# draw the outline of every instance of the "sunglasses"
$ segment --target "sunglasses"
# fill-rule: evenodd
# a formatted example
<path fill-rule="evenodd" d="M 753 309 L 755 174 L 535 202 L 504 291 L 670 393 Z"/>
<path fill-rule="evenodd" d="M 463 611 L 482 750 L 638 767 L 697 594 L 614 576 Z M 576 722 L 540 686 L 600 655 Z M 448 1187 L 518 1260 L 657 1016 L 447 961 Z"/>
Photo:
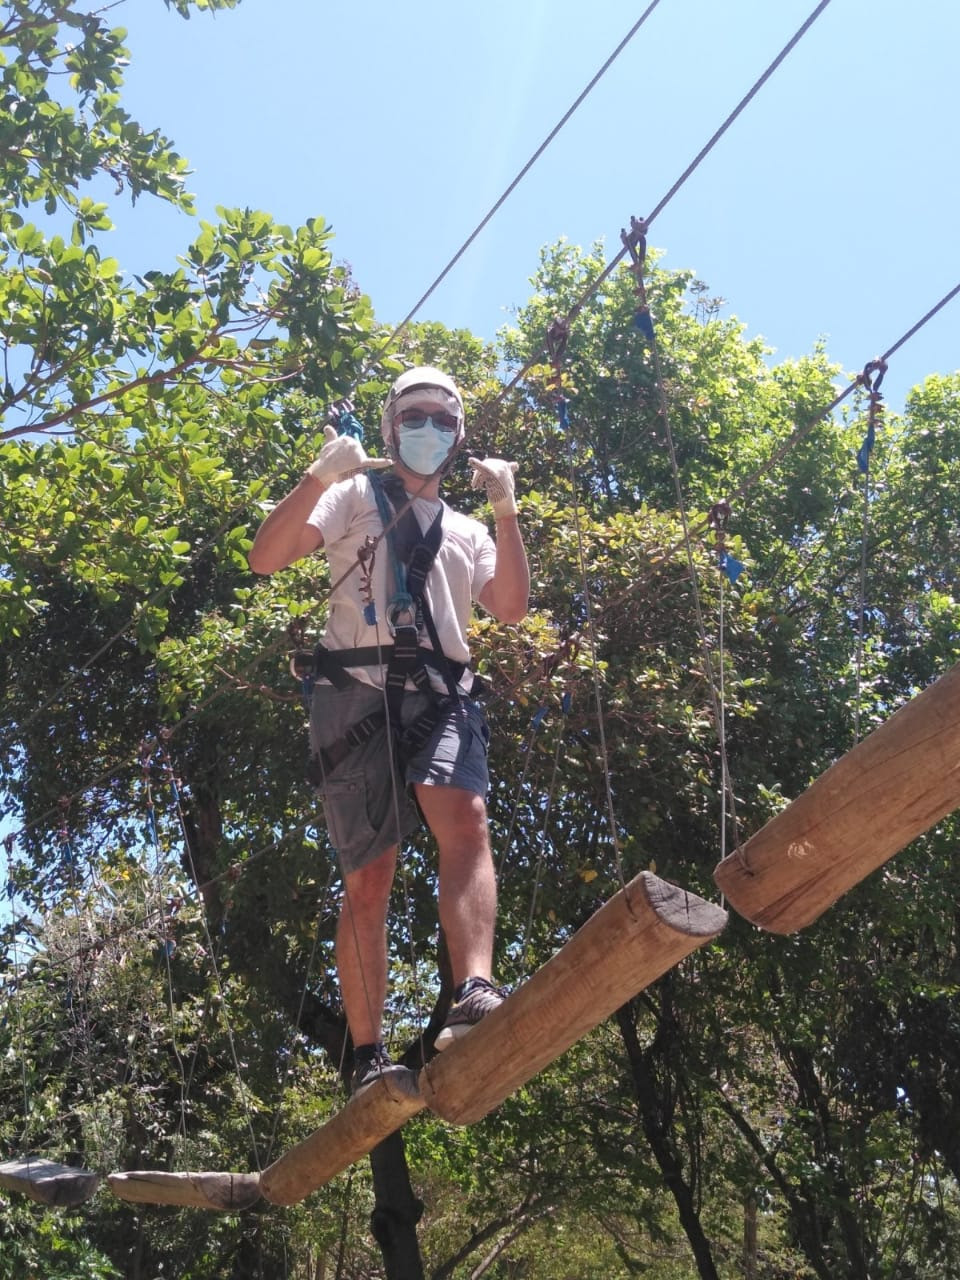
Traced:
<path fill-rule="evenodd" d="M 429 422 L 441 430 L 451 432 L 456 431 L 459 425 L 459 420 L 455 415 L 441 411 L 425 414 L 421 409 L 409 409 L 401 412 L 398 416 L 398 422 L 408 428 L 415 430 L 422 428 Z"/>

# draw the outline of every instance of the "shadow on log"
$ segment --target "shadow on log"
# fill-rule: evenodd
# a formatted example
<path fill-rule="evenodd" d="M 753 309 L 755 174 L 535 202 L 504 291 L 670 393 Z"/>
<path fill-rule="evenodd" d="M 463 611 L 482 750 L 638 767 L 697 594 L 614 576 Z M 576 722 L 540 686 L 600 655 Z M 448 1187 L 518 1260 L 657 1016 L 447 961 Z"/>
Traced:
<path fill-rule="evenodd" d="M 318 1130 L 267 1168 L 260 1177 L 262 1195 L 273 1204 L 289 1205 L 300 1201 L 373 1149 L 411 1117 L 423 1109 L 425 1104 L 419 1092 L 417 1074 L 402 1067 L 394 1067 L 350 1098 L 343 1108 Z"/>
<path fill-rule="evenodd" d="M 771 932 L 788 934 L 813 922 L 851 887 L 960 805 L 960 663 L 909 702 L 825 772 L 809 788 L 715 869 L 714 879 L 732 907 L 745 918 Z"/>

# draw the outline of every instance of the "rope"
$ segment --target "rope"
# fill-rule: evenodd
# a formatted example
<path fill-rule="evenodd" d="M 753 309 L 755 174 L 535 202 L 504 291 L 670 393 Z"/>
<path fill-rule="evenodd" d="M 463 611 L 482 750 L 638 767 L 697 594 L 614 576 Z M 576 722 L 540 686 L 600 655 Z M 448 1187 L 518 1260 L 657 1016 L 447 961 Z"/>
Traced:
<path fill-rule="evenodd" d="M 320 932 L 320 920 L 330 896 L 335 866 L 334 860 L 330 860 L 327 879 L 320 904 L 318 906 L 316 927 L 314 931 L 311 950 L 307 965 L 294 1024 L 294 1032 L 301 1026 L 310 979 L 312 974 L 319 944 Z M 281 1105 L 275 1109 L 274 1117 L 266 1147 L 264 1162 L 268 1167 L 271 1162 L 283 1109 L 282 1100 L 285 1091 L 281 1086 Z M 288 1076 L 292 1074 L 292 1068 L 288 1068 Z"/>
<path fill-rule="evenodd" d="M 384 354 L 405 330 L 415 315 L 435 291 L 557 135 L 645 22 L 661 0 L 653 0 L 634 24 L 504 191 L 491 207 L 446 265 L 401 321 L 390 333 L 364 370 L 369 369 L 376 358 Z M 362 381 L 364 373 L 357 380 Z"/>
<path fill-rule="evenodd" d="M 236 1046 L 236 1042 L 228 1012 L 228 1003 L 202 898 L 198 890 L 197 904 L 213 975 L 220 1000 L 220 1007 L 223 1012 L 223 1023 L 227 1038 L 244 1114 L 251 1142 L 255 1165 L 258 1172 L 262 1172 L 247 1090 Z M 172 760 L 167 743 L 161 743 L 160 755 L 167 773 L 191 877 L 195 885 L 200 884 L 198 876 Z"/>
<path fill-rule="evenodd" d="M 568 476 L 574 520 L 581 590 L 584 604 L 584 628 L 588 641 L 597 726 L 604 781 L 606 812 L 614 851 L 617 876 L 622 889 L 626 887 L 621 848 L 612 791 L 611 774 L 600 683 L 596 630 L 594 623 L 592 599 L 587 571 L 575 466 L 575 446 L 572 434 L 568 429 L 567 401 L 562 393 L 563 380 L 562 364 L 569 335 L 569 324 L 564 320 L 555 320 L 548 331 L 547 344 L 553 367 L 552 388 L 558 416 L 558 426 L 565 438 L 569 472 Z"/>
<path fill-rule="evenodd" d="M 820 0 L 820 2 L 771 63 L 754 83 L 721 125 L 643 221 L 647 228 L 680 190 L 734 122 L 831 1 Z M 625 245 L 620 251 L 577 299 L 567 313 L 565 321 L 568 325 L 627 255 L 628 250 Z M 514 387 L 520 380 L 539 360 L 545 348 L 543 343 L 514 376 L 504 389 L 504 393 Z"/>
<path fill-rule="evenodd" d="M 670 417 L 655 327 L 651 320 L 643 273 L 644 258 L 646 250 L 645 227 L 635 223 L 629 235 L 624 232 L 624 248 L 633 256 L 633 268 L 639 305 L 637 322 L 650 346 L 656 382 L 660 417 L 663 421 L 677 505 L 680 517 L 698 635 L 721 758 L 721 789 L 728 797 L 736 844 L 737 823 L 734 790 L 729 784 L 729 770 L 724 731 L 724 710 L 717 692 L 713 662 L 703 614 L 698 573 L 693 553 L 691 536 Z"/>
<path fill-rule="evenodd" d="M 86 1082 L 87 1096 L 92 1100 L 96 1095 L 93 1073 L 90 1060 L 90 1026 L 86 993 L 88 983 L 87 970 L 88 949 L 85 943 L 85 927 L 81 912 L 81 902 L 74 855 L 70 843 L 68 827 L 69 803 L 61 801 L 61 823 L 59 837 L 67 865 L 78 943 L 75 995 L 68 998 L 68 1006 L 78 1039 L 78 1056 Z M 105 1147 L 101 1126 L 99 1109 L 94 1105 L 91 1110 L 90 1121 L 95 1145 L 101 1158 Z"/>
<path fill-rule="evenodd" d="M 170 950 L 171 942 L 166 929 L 166 913 L 164 905 L 163 856 L 157 825 L 150 770 L 155 745 L 146 739 L 140 746 L 140 759 L 144 785 L 148 827 L 155 854 L 155 878 L 159 917 L 161 922 L 159 933 L 161 950 L 165 967 L 167 1003 L 170 1021 L 171 1046 L 176 1060 L 179 1078 L 180 1116 L 175 1144 L 180 1146 L 181 1157 L 186 1142 L 188 1089 L 186 1071 L 178 1040 L 176 1018 L 175 998 Z M 171 1150 L 171 1161 L 175 1153 Z"/>
<path fill-rule="evenodd" d="M 860 731 L 865 628 L 865 611 L 870 505 L 870 460 L 875 441 L 876 430 L 883 413 L 882 396 L 879 390 L 887 366 L 885 362 L 868 362 L 859 380 L 869 393 L 867 435 L 857 455 L 858 465 L 863 474 L 863 495 L 860 563 L 856 659 L 856 684 L 854 714 L 854 743 L 860 742 Z"/>
<path fill-rule="evenodd" d="M 541 831 L 541 836 L 528 915 L 521 948 L 523 971 L 529 974 L 530 966 L 527 957 L 541 881 L 544 858 L 547 842 L 547 832 L 552 809 L 559 769 L 559 758 L 563 740 L 562 725 L 557 734 L 551 777 Z"/>
<path fill-rule="evenodd" d="M 19 944 L 18 940 L 19 928 L 15 910 L 13 859 L 14 836 L 8 834 L 3 840 L 6 860 L 7 880 L 7 896 L 10 903 L 11 919 L 11 946 L 13 961 L 13 972 L 14 1002 L 18 1055 L 21 1069 L 21 1081 L 24 1109 L 24 1126 L 20 1140 L 21 1146 L 25 1146 L 30 1123 L 31 1104 L 27 1068 L 26 1040 L 24 1028 L 20 974 Z"/>

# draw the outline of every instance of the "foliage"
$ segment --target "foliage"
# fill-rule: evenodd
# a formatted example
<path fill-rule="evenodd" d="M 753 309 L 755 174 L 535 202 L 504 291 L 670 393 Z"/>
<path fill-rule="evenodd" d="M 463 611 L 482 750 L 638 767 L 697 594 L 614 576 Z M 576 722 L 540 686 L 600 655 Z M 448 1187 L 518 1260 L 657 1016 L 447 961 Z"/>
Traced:
<path fill-rule="evenodd" d="M 329 582 L 321 559 L 254 583 L 245 564 L 252 529 L 307 465 L 331 403 L 351 392 L 358 416 L 372 426 L 394 370 L 416 359 L 448 366 L 466 391 L 471 452 L 515 457 L 534 588 L 531 616 L 515 627 L 477 616 L 472 639 L 493 725 L 491 818 L 501 882 L 499 975 L 520 983 L 628 878 L 646 867 L 709 898 L 719 847 L 756 829 L 867 730 L 959 657 L 960 625 L 955 549 L 960 458 L 960 375 L 931 377 L 882 428 L 866 481 L 856 466 L 866 405 L 823 419 L 837 372 L 822 349 L 782 365 L 703 299 L 703 285 L 648 258 L 645 276 L 657 351 L 637 326 L 635 278 L 619 270 L 591 294 L 604 254 L 560 243 L 544 250 L 530 300 L 495 348 L 432 322 L 411 326 L 388 357 L 370 303 L 334 259 L 330 228 L 319 218 L 294 231 L 253 210 L 222 210 L 215 225 L 199 224 L 177 267 L 131 279 L 99 249 L 110 214 L 97 185 L 191 207 L 173 143 L 129 120 L 121 106 L 123 35 L 65 0 L 4 5 L 0 250 L 5 381 L 0 450 L 0 761 L 3 815 L 14 824 L 3 945 L 7 1016 L 0 1029 L 0 1144 L 75 1156 L 94 1167 L 255 1168 L 320 1124 L 339 1103 L 345 1032 L 334 979 L 335 860 L 302 779 L 304 709 L 287 658 L 320 629 Z M 406 1156 L 426 1208 L 419 1238 L 431 1275 L 645 1275 L 660 1280 L 739 1275 L 920 1280 L 956 1275 L 960 1149 L 956 819 L 927 834 L 797 938 L 763 936 L 734 917 L 720 943 L 696 953 L 476 1126 L 458 1131 L 424 1115 L 406 1128 Z M 367 1229 L 373 1183 L 360 1166 L 300 1207 L 245 1215 L 142 1214 L 103 1195 L 66 1218 L 4 1203 L 0 1265 L 92 1277 L 162 1270 L 187 1277 L 380 1272 Z M 434 870 L 428 844 L 407 850 L 390 933 L 392 1041 L 412 1061 L 439 982 Z M 557 315 L 572 318 L 562 361 L 544 357 L 543 339 Z M 462 466 L 449 478 L 449 501 L 469 511 L 478 503 Z M 721 687 L 725 750 L 736 803 L 723 799 L 717 712 Z M 724 549 L 746 566 L 734 583 L 717 568 Z M 733 509 L 721 532 L 709 512 L 725 496 Z"/>

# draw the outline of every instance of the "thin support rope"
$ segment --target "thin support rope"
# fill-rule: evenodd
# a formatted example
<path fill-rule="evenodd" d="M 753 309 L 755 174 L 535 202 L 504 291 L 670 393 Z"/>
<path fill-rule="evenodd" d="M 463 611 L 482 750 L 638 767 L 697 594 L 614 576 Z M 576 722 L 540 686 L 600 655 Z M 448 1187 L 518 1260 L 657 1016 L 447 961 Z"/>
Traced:
<path fill-rule="evenodd" d="M 535 715 L 529 734 L 524 758 L 524 762 L 511 809 L 511 814 L 505 838 L 502 845 L 500 859 L 497 868 L 497 881 L 501 880 L 507 853 L 511 843 L 518 814 L 520 801 L 529 769 L 533 744 L 539 729 L 540 721 Z"/>
<path fill-rule="evenodd" d="M 866 608 L 867 550 L 870 522 L 870 468 L 868 459 L 864 468 L 862 505 L 861 546 L 858 591 L 858 597 L 855 694 L 854 717 L 854 744 L 859 743 L 861 735 L 861 711 L 864 653 L 865 614 Z"/>
<path fill-rule="evenodd" d="M 683 534 L 683 542 L 690 578 L 695 617 L 721 759 L 721 783 L 728 795 L 735 846 L 739 848 L 738 827 L 734 789 L 730 782 L 729 766 L 723 729 L 724 719 L 720 700 L 718 696 L 712 655 L 703 614 L 698 572 L 693 554 L 691 533 L 682 486 L 655 328 L 650 318 L 643 275 L 643 255 L 627 243 L 624 250 L 634 252 L 634 273 L 641 315 L 647 316 L 644 332 L 651 350 L 657 387 L 659 411 L 664 426 L 676 498 Z"/>
<path fill-rule="evenodd" d="M 13 963 L 13 990 L 18 1054 L 21 1070 L 21 1083 L 24 1107 L 24 1125 L 20 1139 L 20 1145 L 25 1148 L 30 1125 L 31 1100 L 27 1069 L 26 1039 L 23 1016 L 18 936 L 19 927 L 16 915 L 14 889 L 15 883 L 13 871 L 13 852 L 14 838 L 12 834 L 4 837 L 7 877 L 7 895 L 10 903 L 11 921 L 11 944 Z"/>
<path fill-rule="evenodd" d="M 314 929 L 311 950 L 308 960 L 294 1024 L 294 1033 L 298 1032 L 301 1025 L 310 979 L 313 972 L 320 936 L 320 920 L 329 901 L 336 863 L 329 859 L 327 879 L 316 915 L 316 925 Z M 272 1156 L 283 1111 L 282 1091 L 280 1105 L 275 1108 L 274 1116 L 266 1146 L 264 1161 L 267 1166 L 272 1162 Z M 292 1068 L 288 1068 L 288 1075 L 292 1073 Z M 342 1071 L 342 1050 L 340 1067 Z M 343 1037 L 343 1047 L 347 1038 Z"/>
<path fill-rule="evenodd" d="M 532 934 L 532 929 L 541 882 L 543 865 L 548 836 L 548 828 L 554 800 L 559 769 L 559 759 L 563 741 L 562 721 L 557 736 L 550 783 L 541 831 L 540 845 L 536 864 L 534 880 L 521 951 L 523 971 L 529 975 L 530 967 L 527 961 L 528 948 Z"/>
<path fill-rule="evenodd" d="M 198 887 L 197 898 L 201 923 L 210 960 L 210 965 L 220 999 L 220 1007 L 245 1119 L 252 1146 L 255 1166 L 258 1172 L 263 1172 L 252 1117 L 248 1092 L 238 1054 L 235 1036 L 228 1012 L 228 1002 L 202 897 Z M 166 769 L 192 880 L 195 885 L 200 885 L 196 865 L 188 832 L 178 784 L 168 746 L 165 741 L 161 748 L 161 757 Z"/>
<path fill-rule="evenodd" d="M 660 0 L 653 0 L 648 6 L 544 140 L 495 202 L 442 270 L 395 328 L 389 334 L 357 380 L 359 383 L 375 360 L 386 353 L 397 339 L 406 329 L 419 310 L 435 291 L 557 135 L 565 125 L 657 6 Z"/>
<path fill-rule="evenodd" d="M 860 742 L 863 667 L 864 661 L 868 542 L 869 537 L 871 496 L 870 483 L 870 463 L 878 426 L 882 420 L 883 398 L 879 389 L 887 368 L 886 358 L 866 364 L 858 380 L 867 389 L 869 397 L 867 435 L 857 455 L 858 466 L 863 473 L 863 490 L 860 568 L 858 590 L 858 611 L 856 657 L 856 681 L 854 715 L 854 744 Z"/>
<path fill-rule="evenodd" d="M 85 939 L 85 924 L 81 911 L 81 897 L 76 872 L 76 866 L 68 829 L 69 802 L 61 800 L 61 825 L 59 836 L 63 855 L 66 859 L 78 939 L 77 972 L 74 997 L 69 1002 L 70 1013 L 78 1039 L 77 1055 L 85 1081 L 88 1099 L 93 1099 L 96 1095 L 90 1057 L 90 1027 L 86 990 L 89 982 L 87 960 L 89 951 Z M 90 1112 L 90 1123 L 99 1161 L 101 1163 L 105 1147 L 99 1109 L 94 1105 Z"/>
<path fill-rule="evenodd" d="M 163 877 L 163 854 L 157 824 L 150 772 L 151 761 L 154 751 L 154 743 L 148 739 L 141 744 L 140 753 L 148 827 L 154 851 L 154 878 L 160 926 L 158 934 L 165 967 L 167 1008 L 169 1013 L 171 1045 L 177 1065 L 179 1080 L 179 1121 L 170 1158 L 174 1165 L 184 1156 L 187 1137 L 187 1114 L 188 1096 L 187 1075 L 177 1033 L 175 996 L 170 952 L 171 940 L 167 935 Z"/>
<path fill-rule="evenodd" d="M 575 464 L 572 439 L 568 436 L 567 443 L 569 474 L 581 583 L 584 599 L 585 629 L 589 646 L 591 674 L 603 775 L 606 810 L 615 857 L 616 873 L 622 889 L 626 889 L 626 882 L 612 790 L 611 774 L 600 683 L 598 655 L 591 594 L 589 584 L 576 483 Z"/>

